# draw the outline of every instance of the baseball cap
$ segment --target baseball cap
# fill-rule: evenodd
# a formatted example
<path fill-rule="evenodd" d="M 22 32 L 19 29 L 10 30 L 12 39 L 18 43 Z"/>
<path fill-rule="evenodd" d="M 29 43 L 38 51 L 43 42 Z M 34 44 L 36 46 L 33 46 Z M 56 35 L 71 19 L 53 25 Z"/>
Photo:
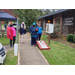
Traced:
<path fill-rule="evenodd" d="M 36 25 L 34 22 L 33 25 Z"/>

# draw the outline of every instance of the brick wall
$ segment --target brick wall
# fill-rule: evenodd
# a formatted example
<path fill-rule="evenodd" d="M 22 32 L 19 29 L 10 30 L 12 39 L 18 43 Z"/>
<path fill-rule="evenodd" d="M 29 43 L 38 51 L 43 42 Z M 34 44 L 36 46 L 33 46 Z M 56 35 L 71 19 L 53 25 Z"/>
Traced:
<path fill-rule="evenodd" d="M 58 15 L 53 15 L 53 24 L 56 25 L 56 19 L 60 19 L 60 34 L 62 34 L 62 14 L 56 14 Z"/>

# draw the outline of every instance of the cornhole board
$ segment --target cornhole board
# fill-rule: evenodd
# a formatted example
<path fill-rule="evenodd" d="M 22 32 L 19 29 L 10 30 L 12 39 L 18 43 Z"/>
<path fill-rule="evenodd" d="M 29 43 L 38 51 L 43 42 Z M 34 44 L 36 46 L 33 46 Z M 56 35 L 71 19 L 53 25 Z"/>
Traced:
<path fill-rule="evenodd" d="M 45 41 L 36 41 L 37 44 L 41 51 L 42 50 L 50 50 L 50 48 L 46 43 Z"/>

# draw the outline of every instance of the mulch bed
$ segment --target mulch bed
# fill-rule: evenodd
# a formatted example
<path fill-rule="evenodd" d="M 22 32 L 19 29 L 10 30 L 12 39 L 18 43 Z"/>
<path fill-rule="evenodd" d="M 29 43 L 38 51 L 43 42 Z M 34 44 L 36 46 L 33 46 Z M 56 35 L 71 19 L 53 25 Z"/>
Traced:
<path fill-rule="evenodd" d="M 73 48 L 75 48 L 75 43 L 69 42 L 67 42 L 66 37 L 58 37 L 56 38 L 51 38 L 52 41 L 57 41 L 64 44 Z M 49 35 L 45 33 L 44 33 L 43 34 L 47 36 Z M 47 38 L 48 40 L 48 37 Z"/>

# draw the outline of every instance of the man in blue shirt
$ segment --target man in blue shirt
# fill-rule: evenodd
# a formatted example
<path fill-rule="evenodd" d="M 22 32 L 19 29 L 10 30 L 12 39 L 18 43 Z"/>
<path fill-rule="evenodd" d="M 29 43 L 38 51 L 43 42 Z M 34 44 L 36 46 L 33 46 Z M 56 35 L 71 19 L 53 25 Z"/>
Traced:
<path fill-rule="evenodd" d="M 5 32 L 7 28 L 7 26 L 6 22 L 4 25 L 5 27 Z"/>
<path fill-rule="evenodd" d="M 36 48 L 36 42 L 37 32 L 38 30 L 36 26 L 35 25 L 37 24 L 33 23 L 33 26 L 30 27 L 29 32 L 30 34 L 31 32 L 31 47 L 33 44 Z"/>

